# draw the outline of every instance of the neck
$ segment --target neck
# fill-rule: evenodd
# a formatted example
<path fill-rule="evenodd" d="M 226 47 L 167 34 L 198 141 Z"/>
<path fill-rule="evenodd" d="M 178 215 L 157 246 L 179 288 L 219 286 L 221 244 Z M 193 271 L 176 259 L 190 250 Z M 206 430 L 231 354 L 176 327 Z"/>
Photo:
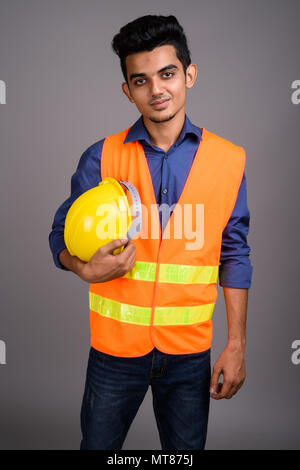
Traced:
<path fill-rule="evenodd" d="M 185 110 L 183 107 L 173 118 L 167 121 L 157 122 L 152 122 L 148 117 L 143 116 L 143 121 L 149 135 L 151 143 L 156 146 L 166 151 L 175 143 L 179 136 L 182 130 L 184 124 L 185 118 Z"/>

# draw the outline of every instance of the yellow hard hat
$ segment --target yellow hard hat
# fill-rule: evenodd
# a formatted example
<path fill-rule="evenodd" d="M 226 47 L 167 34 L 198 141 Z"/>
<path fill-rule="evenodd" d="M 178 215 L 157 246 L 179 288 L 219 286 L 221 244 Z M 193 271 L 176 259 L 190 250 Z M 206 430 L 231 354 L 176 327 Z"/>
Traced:
<path fill-rule="evenodd" d="M 72 256 L 76 256 L 83 261 L 88 261 L 100 247 L 116 239 L 122 238 L 126 237 L 130 239 L 137 234 L 141 227 L 141 204 L 139 195 L 137 189 L 130 183 L 126 181 L 119 181 L 111 177 L 107 177 L 100 182 L 98 186 L 87 191 L 77 198 L 69 209 L 65 221 L 64 238 L 66 246 Z M 121 184 L 130 192 L 132 203 L 131 207 Z M 125 248 L 123 247 L 114 250 L 113 254 L 119 253 Z"/>

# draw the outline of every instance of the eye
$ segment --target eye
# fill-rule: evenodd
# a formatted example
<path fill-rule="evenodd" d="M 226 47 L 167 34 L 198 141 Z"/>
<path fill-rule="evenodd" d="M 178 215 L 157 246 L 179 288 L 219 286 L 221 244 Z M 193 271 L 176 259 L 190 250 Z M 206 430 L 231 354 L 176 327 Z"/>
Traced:
<path fill-rule="evenodd" d="M 146 79 L 139 79 L 134 82 L 136 86 L 137 85 L 141 85 L 143 83 L 139 83 L 144 80 Z"/>
<path fill-rule="evenodd" d="M 174 73 L 172 72 L 167 71 L 166 73 L 165 71 L 163 75 L 166 76 L 164 75 L 168 74 L 170 75 L 165 78 L 171 78 L 172 75 L 173 77 Z"/>

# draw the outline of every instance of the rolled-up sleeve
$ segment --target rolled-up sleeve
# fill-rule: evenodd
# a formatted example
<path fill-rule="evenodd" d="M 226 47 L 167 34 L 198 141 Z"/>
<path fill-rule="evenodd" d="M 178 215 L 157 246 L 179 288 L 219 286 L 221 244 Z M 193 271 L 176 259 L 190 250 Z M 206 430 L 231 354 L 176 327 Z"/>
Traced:
<path fill-rule="evenodd" d="M 247 203 L 247 193 L 246 176 L 244 172 L 234 209 L 222 235 L 222 240 L 219 271 L 219 283 L 222 287 L 245 288 L 250 288 L 252 279 L 253 268 L 249 256 L 251 250 L 247 242 L 247 236 L 249 232 L 250 222 L 250 214 Z"/>
<path fill-rule="evenodd" d="M 61 251 L 66 248 L 64 240 L 64 234 L 65 220 L 68 210 L 76 199 L 82 194 L 88 190 L 98 185 L 101 180 L 100 162 L 104 138 L 91 146 L 83 153 L 79 161 L 76 171 L 72 176 L 71 181 L 71 192 L 69 197 L 60 205 L 55 214 L 52 225 L 52 229 L 49 235 L 49 244 L 56 267 L 65 270 L 69 270 L 61 264 L 58 257 Z"/>

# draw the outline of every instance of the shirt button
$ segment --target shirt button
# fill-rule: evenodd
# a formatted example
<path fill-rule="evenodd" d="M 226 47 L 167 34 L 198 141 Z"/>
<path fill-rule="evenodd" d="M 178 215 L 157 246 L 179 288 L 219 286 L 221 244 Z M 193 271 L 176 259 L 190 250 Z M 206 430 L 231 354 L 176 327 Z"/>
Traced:
<path fill-rule="evenodd" d="M 168 190 L 166 188 L 162 191 L 164 195 L 165 194 L 166 194 Z"/>
<path fill-rule="evenodd" d="M 165 154 L 165 159 L 169 158 L 168 157 L 168 154 Z"/>

